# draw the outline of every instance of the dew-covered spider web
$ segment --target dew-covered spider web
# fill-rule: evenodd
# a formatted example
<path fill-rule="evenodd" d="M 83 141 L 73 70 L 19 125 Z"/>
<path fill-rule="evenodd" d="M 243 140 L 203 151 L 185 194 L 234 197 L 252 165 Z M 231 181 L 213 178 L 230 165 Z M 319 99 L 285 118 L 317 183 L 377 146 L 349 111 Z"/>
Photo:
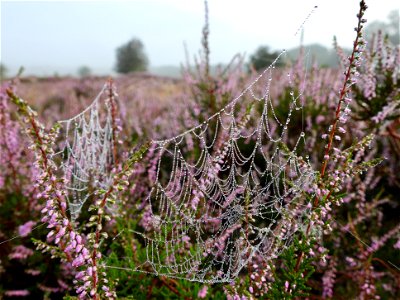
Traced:
<path fill-rule="evenodd" d="M 291 123 L 291 119 L 302 118 L 302 91 L 289 90 L 286 103 L 283 99 L 272 99 L 273 84 L 278 84 L 282 78 L 276 75 L 276 65 L 285 55 L 284 50 L 272 65 L 268 68 L 236 98 L 202 123 L 172 138 L 152 142 L 157 164 L 154 180 L 147 198 L 146 214 L 147 224 L 143 229 L 130 232 L 144 248 L 145 255 L 137 266 L 133 267 L 128 263 L 126 269 L 169 277 L 209 283 L 230 282 L 245 268 L 250 267 L 252 260 L 256 255 L 266 262 L 275 257 L 290 244 L 293 234 L 299 230 L 309 212 L 310 207 L 304 195 L 314 183 L 315 175 L 306 157 L 300 157 L 306 142 L 304 130 Z M 297 137 L 289 141 L 288 130 L 297 131 Z M 287 79 L 291 82 L 290 72 Z"/>
<path fill-rule="evenodd" d="M 82 208 L 86 201 L 97 189 L 107 189 L 111 182 L 111 172 L 114 162 L 114 139 L 113 134 L 112 105 L 115 105 L 115 101 L 117 97 L 113 83 L 109 81 L 104 86 L 101 91 L 90 105 L 85 110 L 68 120 L 58 121 L 61 125 L 61 142 L 59 146 L 61 150 L 55 156 L 54 161 L 60 161 L 59 166 L 66 181 L 67 196 L 70 214 L 73 220 L 78 218 Z"/>

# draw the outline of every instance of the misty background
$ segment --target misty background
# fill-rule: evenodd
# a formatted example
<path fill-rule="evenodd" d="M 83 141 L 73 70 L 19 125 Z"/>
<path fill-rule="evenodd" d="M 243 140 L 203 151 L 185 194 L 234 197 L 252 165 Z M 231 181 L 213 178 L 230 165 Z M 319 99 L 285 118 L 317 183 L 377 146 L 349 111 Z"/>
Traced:
<path fill-rule="evenodd" d="M 200 0 L 185 1 L 181 0 L 138 0 L 136 1 L 1 1 L 1 64 L 6 67 L 8 77 L 15 75 L 20 67 L 24 67 L 24 75 L 46 76 L 61 75 L 76 75 L 84 68 L 92 74 L 99 75 L 115 74 L 116 58 L 116 49 L 134 37 L 142 42 L 149 62 L 148 71 L 154 74 L 172 76 L 180 76 L 180 64 L 185 63 L 185 43 L 190 60 L 197 54 L 201 46 L 202 29 L 204 25 L 204 3 Z M 344 48 L 351 48 L 359 1 L 340 0 L 336 1 L 295 0 L 269 1 L 254 0 L 240 1 L 219 0 L 208 2 L 209 9 L 211 64 L 227 64 L 236 53 L 243 54 L 247 59 L 261 46 L 268 46 L 271 52 L 287 49 L 289 57 L 295 58 L 299 51 L 300 39 L 320 65 L 333 66 L 337 63 L 336 53 L 332 48 L 333 37 L 337 36 L 338 44 Z M 394 43 L 399 43 L 399 9 L 397 1 L 389 0 L 372 0 L 367 3 L 369 7 L 366 14 L 367 21 L 367 36 L 380 29 L 389 34 Z M 299 30 L 300 26 L 315 6 L 319 7 L 310 15 L 303 28 Z"/>

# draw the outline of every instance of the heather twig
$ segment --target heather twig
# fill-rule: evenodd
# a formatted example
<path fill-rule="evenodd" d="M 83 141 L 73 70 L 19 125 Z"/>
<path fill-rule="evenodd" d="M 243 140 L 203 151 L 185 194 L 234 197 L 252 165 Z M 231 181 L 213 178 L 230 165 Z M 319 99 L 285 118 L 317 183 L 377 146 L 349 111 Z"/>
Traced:
<path fill-rule="evenodd" d="M 339 93 L 339 99 L 336 107 L 334 120 L 329 129 L 329 133 L 323 135 L 323 138 L 329 138 L 325 149 L 324 160 L 321 167 L 320 175 L 322 180 L 326 177 L 326 169 L 330 160 L 330 156 L 334 141 L 334 140 L 339 141 L 341 140 L 340 136 L 336 134 L 336 130 L 342 133 L 345 133 L 344 129 L 338 126 L 339 123 L 346 123 L 349 110 L 348 105 L 351 101 L 350 95 L 351 87 L 355 82 L 355 78 L 357 74 L 357 68 L 361 63 L 361 57 L 365 44 L 362 33 L 363 25 L 366 21 L 363 17 L 367 7 L 364 0 L 360 1 L 360 9 L 357 15 L 358 23 L 355 29 L 356 35 L 351 55 L 348 59 L 348 65 L 347 69 L 344 73 L 344 78 L 343 85 Z M 305 253 L 301 252 L 298 255 L 297 261 L 294 270 L 297 274 L 304 254 Z M 313 204 L 314 209 L 318 207 L 320 200 L 320 195 L 315 197 Z M 324 196 L 327 201 L 333 193 L 326 189 Z M 306 232 L 306 236 L 308 236 L 312 227 L 311 222 L 308 225 Z M 344 109 L 342 107 L 346 105 Z"/>

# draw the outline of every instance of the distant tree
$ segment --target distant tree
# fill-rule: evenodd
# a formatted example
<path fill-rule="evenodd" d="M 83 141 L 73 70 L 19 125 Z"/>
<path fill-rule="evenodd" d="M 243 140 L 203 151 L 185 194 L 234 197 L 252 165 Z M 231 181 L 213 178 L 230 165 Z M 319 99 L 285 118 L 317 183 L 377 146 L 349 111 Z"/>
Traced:
<path fill-rule="evenodd" d="M 81 78 L 90 76 L 92 72 L 91 73 L 91 69 L 87 66 L 81 66 L 78 70 L 78 74 Z"/>
<path fill-rule="evenodd" d="M 2 63 L 0 63 L 0 79 L 3 80 L 6 76 L 8 70 L 7 70 L 6 66 Z"/>
<path fill-rule="evenodd" d="M 276 52 L 271 52 L 268 46 L 260 46 L 253 55 L 250 56 L 250 68 L 254 68 L 257 71 L 261 70 L 271 65 L 280 53 Z M 279 63 L 278 61 L 277 66 L 281 65 L 280 61 Z"/>
<path fill-rule="evenodd" d="M 121 46 L 116 50 L 117 58 L 116 66 L 115 68 L 118 73 L 127 73 L 135 71 L 146 71 L 148 64 L 148 59 L 145 53 L 143 43 L 139 39 L 133 38 L 127 43 Z"/>
<path fill-rule="evenodd" d="M 374 34 L 381 30 L 383 34 L 387 36 L 390 42 L 395 45 L 400 45 L 400 23 L 399 10 L 394 10 L 389 13 L 387 22 L 383 21 L 374 21 L 368 24 L 365 29 L 366 35 L 367 40 L 370 40 Z"/>

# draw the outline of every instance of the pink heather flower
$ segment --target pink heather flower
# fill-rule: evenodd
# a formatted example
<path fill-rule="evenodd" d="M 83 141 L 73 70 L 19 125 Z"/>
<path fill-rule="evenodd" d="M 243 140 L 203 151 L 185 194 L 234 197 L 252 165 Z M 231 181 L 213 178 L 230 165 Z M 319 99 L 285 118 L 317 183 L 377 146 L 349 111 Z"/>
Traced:
<path fill-rule="evenodd" d="M 182 237 L 182 241 L 185 243 L 191 242 L 190 241 L 190 237 L 186 235 Z"/>
<path fill-rule="evenodd" d="M 287 281 L 285 281 L 285 290 L 288 290 L 289 286 L 289 282 Z"/>
<path fill-rule="evenodd" d="M 322 139 L 326 139 L 328 136 L 328 134 L 322 134 L 321 137 Z"/>
<path fill-rule="evenodd" d="M 191 206 L 194 210 L 197 209 L 198 203 L 199 205 L 200 200 L 198 196 L 196 196 L 192 199 L 191 204 Z"/>
<path fill-rule="evenodd" d="M 56 238 L 60 238 L 59 239 L 65 235 L 66 229 L 65 227 L 61 227 L 61 228 L 56 235 Z"/>
<path fill-rule="evenodd" d="M 355 267 L 356 265 L 356 263 L 354 259 L 350 257 L 346 257 L 346 259 L 345 257 L 346 261 L 350 267 Z"/>
<path fill-rule="evenodd" d="M 31 293 L 27 290 L 9 290 L 5 292 L 5 295 L 9 297 L 25 297 L 29 295 Z"/>
<path fill-rule="evenodd" d="M 79 292 L 78 298 L 81 299 L 85 299 L 86 297 L 87 292 L 83 290 L 83 292 L 82 290 L 80 294 Z"/>
<path fill-rule="evenodd" d="M 30 256 L 34 253 L 32 249 L 26 248 L 26 247 L 22 245 L 18 245 L 13 248 L 13 252 L 8 255 L 9 259 L 12 259 L 23 260 Z"/>
<path fill-rule="evenodd" d="M 83 278 L 85 274 L 85 271 L 82 271 L 78 272 L 75 276 L 75 278 L 79 280 Z"/>
<path fill-rule="evenodd" d="M 400 238 L 396 243 L 395 245 L 394 243 L 394 248 L 396 249 L 400 249 Z"/>
<path fill-rule="evenodd" d="M 336 275 L 336 271 L 335 264 L 333 264 L 330 269 L 325 272 L 322 279 L 323 285 L 323 297 L 326 298 L 331 298 L 333 295 L 333 288 L 335 281 Z"/>
<path fill-rule="evenodd" d="M 207 294 L 208 288 L 207 286 L 203 286 L 198 292 L 198 298 L 202 298 L 201 299 L 205 298 Z"/>
<path fill-rule="evenodd" d="M 37 223 L 33 221 L 29 221 L 24 224 L 18 227 L 18 232 L 21 237 L 25 237 L 31 233 L 33 226 L 37 225 L 35 224 Z"/>
<path fill-rule="evenodd" d="M 352 99 L 348 97 L 347 96 L 344 100 L 347 104 L 351 103 Z"/>
<path fill-rule="evenodd" d="M 82 244 L 78 244 L 75 250 L 76 253 L 82 252 L 80 251 L 83 249 L 84 245 Z"/>
<path fill-rule="evenodd" d="M 319 124 L 321 124 L 324 120 L 325 122 L 325 117 L 321 115 L 318 115 L 316 118 L 316 123 Z"/>
<path fill-rule="evenodd" d="M 58 285 L 59 283 L 60 288 L 64 290 L 68 290 L 69 289 L 69 285 L 63 281 L 59 279 L 57 281 Z"/>
<path fill-rule="evenodd" d="M 25 270 L 25 273 L 33 276 L 37 276 L 42 272 L 39 270 L 32 269 L 29 269 Z"/>
<path fill-rule="evenodd" d="M 60 291 L 60 288 L 50 287 L 39 284 L 38 285 L 39 289 L 45 292 L 52 293 L 56 293 Z"/>
<path fill-rule="evenodd" d="M 106 286 L 102 286 L 102 290 L 106 292 L 109 292 L 109 288 Z"/>
<path fill-rule="evenodd" d="M 80 256 L 76 257 L 72 263 L 73 268 L 74 267 L 78 267 L 84 264 L 84 257 L 83 259 L 82 255 L 78 255 Z"/>

